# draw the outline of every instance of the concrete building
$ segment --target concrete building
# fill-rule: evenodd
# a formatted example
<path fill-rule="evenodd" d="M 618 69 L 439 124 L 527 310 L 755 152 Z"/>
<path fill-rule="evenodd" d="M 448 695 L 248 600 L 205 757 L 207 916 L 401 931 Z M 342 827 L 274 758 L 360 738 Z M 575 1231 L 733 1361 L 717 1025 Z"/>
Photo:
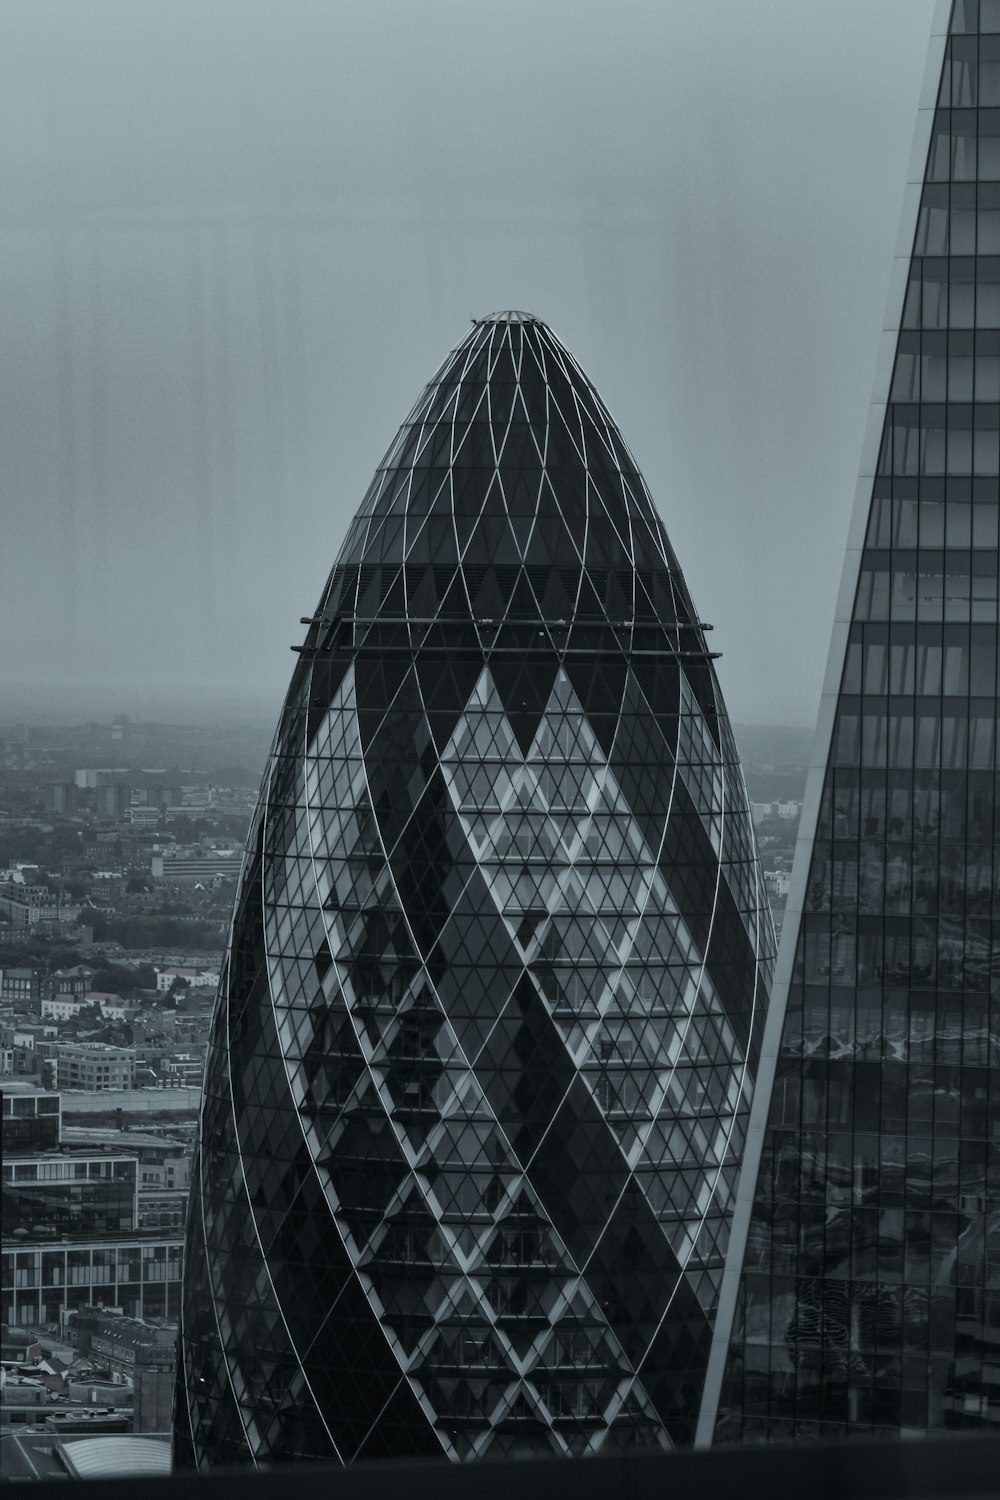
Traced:
<path fill-rule="evenodd" d="M 46 887 L 13 884 L 0 887 L 0 917 L 6 918 L 16 930 L 27 932 L 44 923 L 71 924 L 77 920 L 80 910 L 80 903 L 57 896 Z"/>
<path fill-rule="evenodd" d="M 105 785 L 98 785 L 96 789 L 96 811 L 98 818 L 116 821 L 124 821 L 128 819 L 131 805 L 131 786 L 123 782 L 116 782 Z"/>
<path fill-rule="evenodd" d="M 129 809 L 129 820 L 133 827 L 144 829 L 150 829 L 158 827 L 162 818 L 161 809 L 154 805 L 143 805 L 133 803 Z"/>
<path fill-rule="evenodd" d="M 42 970 L 37 968 L 19 967 L 5 967 L 0 972 L 0 1005 L 11 1005 L 28 1007 L 38 1003 L 41 997 L 42 977 Z"/>
<path fill-rule="evenodd" d="M 85 1131 L 60 1131 L 59 1097 L 16 1084 L 3 1092 L 3 1153 L 0 1207 L 3 1245 L 0 1257 L 0 1322 L 26 1329 L 59 1322 L 66 1311 L 97 1306 L 115 1307 L 136 1318 L 177 1318 L 179 1307 L 182 1243 L 180 1231 L 160 1221 L 144 1229 L 140 1221 L 140 1160 L 149 1153 L 163 1165 L 184 1155 L 178 1141 L 139 1136 L 130 1148 L 128 1132 L 113 1132 L 105 1141 L 99 1129 L 89 1141 Z"/>
<path fill-rule="evenodd" d="M 150 869 L 154 880 L 170 885 L 197 882 L 209 884 L 217 878 L 235 879 L 239 875 L 242 857 L 241 852 L 236 850 L 208 851 L 199 850 L 174 853 L 157 853 L 152 856 Z"/>
<path fill-rule="evenodd" d="M 183 979 L 188 988 L 214 990 L 218 985 L 220 974 L 218 968 L 209 967 L 203 968 L 196 968 L 192 966 L 169 966 L 163 967 L 155 966 L 157 992 L 166 993 L 171 989 L 176 980 Z"/>
<path fill-rule="evenodd" d="M 0 1319 L 21 1328 L 59 1321 L 61 1310 L 101 1305 L 119 1308 L 131 1317 L 179 1317 L 183 1250 L 183 1235 L 139 1232 L 89 1237 L 73 1243 L 33 1236 L 14 1243 L 0 1255 Z"/>
<path fill-rule="evenodd" d="M 111 785 L 121 781 L 123 777 L 128 775 L 128 768 L 89 768 L 77 769 L 75 773 L 75 783 L 78 789 L 94 789 Z"/>
<path fill-rule="evenodd" d="M 144 1368 L 172 1372 L 176 1359 L 177 1326 L 168 1320 L 148 1321 L 94 1308 L 86 1308 L 69 1313 L 65 1320 L 66 1336 L 82 1355 L 90 1355 L 115 1378 L 135 1384 L 138 1372 Z"/>
<path fill-rule="evenodd" d="M 56 1058 L 57 1086 L 60 1090 L 82 1090 L 90 1093 L 132 1089 L 134 1083 L 136 1054 L 134 1048 L 124 1048 L 97 1042 L 59 1042 L 52 1045 L 51 1055 Z"/>
<path fill-rule="evenodd" d="M 80 964 L 53 972 L 52 979 L 52 987 L 54 992 L 62 995 L 81 998 L 90 990 L 92 982 L 97 970 L 91 966 L 84 964 Z"/>
<path fill-rule="evenodd" d="M 57 1148 L 41 1154 L 10 1152 L 0 1167 L 2 1191 L 2 1236 L 5 1244 L 16 1244 L 19 1237 L 35 1241 L 41 1233 L 53 1237 L 100 1236 L 104 1234 L 135 1231 L 138 1223 L 139 1164 L 136 1154 L 70 1152 Z"/>
<path fill-rule="evenodd" d="M 0 1099 L 0 1156 L 49 1150 L 58 1147 L 61 1131 L 61 1098 L 58 1093 L 40 1089 L 33 1085 L 17 1081 L 4 1082 Z"/>
<path fill-rule="evenodd" d="M 56 994 L 41 1001 L 41 1014 L 43 1018 L 55 1021 L 62 1021 L 76 1017 L 87 1002 L 82 998 L 77 998 L 63 994 Z"/>
<path fill-rule="evenodd" d="M 45 803 L 45 810 L 68 816 L 73 816 L 77 814 L 79 806 L 79 790 L 75 783 L 49 783 L 44 789 Z"/>

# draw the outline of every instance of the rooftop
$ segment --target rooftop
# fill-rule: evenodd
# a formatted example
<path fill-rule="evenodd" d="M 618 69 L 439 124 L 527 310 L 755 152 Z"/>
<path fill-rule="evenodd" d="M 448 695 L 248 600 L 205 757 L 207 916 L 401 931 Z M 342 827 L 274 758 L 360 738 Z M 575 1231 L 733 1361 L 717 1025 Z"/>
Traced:
<path fill-rule="evenodd" d="M 151 1493 L 168 1500 L 182 1500 L 281 1500 L 292 1484 L 301 1495 L 319 1497 L 335 1491 L 342 1500 L 463 1500 L 472 1486 L 482 1500 L 506 1500 L 515 1486 L 523 1500 L 605 1500 L 608 1495 L 628 1494 L 634 1500 L 658 1500 L 668 1492 L 674 1500 L 703 1500 L 704 1496 L 739 1495 L 745 1500 L 772 1500 L 775 1495 L 811 1494 L 818 1500 L 911 1500 L 961 1496 L 977 1500 L 996 1494 L 996 1475 L 1000 1459 L 1000 1436 L 974 1433 L 899 1443 L 878 1440 L 665 1453 L 625 1453 L 580 1459 L 552 1458 L 530 1462 L 486 1461 L 470 1466 L 436 1461 L 363 1463 L 344 1469 L 305 1464 L 268 1471 L 248 1469 L 165 1475 L 151 1487 L 152 1470 L 128 1478 L 124 1461 L 114 1471 L 123 1476 L 114 1487 L 115 1500 L 149 1500 Z M 107 1471 L 95 1469 L 93 1483 L 79 1481 L 73 1492 L 77 1500 L 108 1500 Z M 65 1492 L 47 1467 L 32 1489 L 33 1500 L 59 1500 Z M 3 1477 L 31 1477 L 27 1466 L 9 1469 Z M 3 1456 L 16 1447 L 20 1439 L 4 1440 Z"/>
<path fill-rule="evenodd" d="M 536 324 L 544 326 L 542 320 L 532 313 L 519 310 L 504 310 L 472 320 L 475 325 L 503 323 L 526 324 Z"/>

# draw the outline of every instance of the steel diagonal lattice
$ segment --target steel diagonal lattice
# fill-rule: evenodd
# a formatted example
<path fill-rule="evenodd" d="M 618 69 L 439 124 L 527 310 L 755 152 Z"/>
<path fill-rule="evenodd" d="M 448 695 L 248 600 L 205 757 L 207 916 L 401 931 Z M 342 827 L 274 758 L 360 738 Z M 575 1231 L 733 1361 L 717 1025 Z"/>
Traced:
<path fill-rule="evenodd" d="M 617 428 L 585 376 L 543 323 L 505 313 L 477 324 L 426 389 L 375 475 L 309 626 L 278 731 L 248 851 L 213 1031 L 188 1252 L 175 1444 L 178 1461 L 201 1466 L 294 1458 L 569 1453 L 690 1443 L 699 1416 L 773 957 L 773 937 L 738 760 L 706 642 L 662 524 Z"/>

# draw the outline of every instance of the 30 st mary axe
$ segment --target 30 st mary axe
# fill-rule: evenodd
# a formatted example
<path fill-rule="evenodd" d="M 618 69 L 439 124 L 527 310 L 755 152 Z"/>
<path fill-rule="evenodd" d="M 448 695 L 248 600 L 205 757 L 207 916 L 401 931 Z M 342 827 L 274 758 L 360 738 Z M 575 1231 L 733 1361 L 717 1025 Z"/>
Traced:
<path fill-rule="evenodd" d="M 549 329 L 529 315 L 506 313 L 478 322 L 427 387 L 378 470 L 306 631 L 252 827 L 210 1047 L 187 1246 L 174 1453 L 179 1465 L 434 1454 L 574 1453 L 691 1442 L 701 1406 L 768 989 L 774 942 L 740 767 L 705 638 L 665 531 L 618 430 L 591 384 Z"/>
<path fill-rule="evenodd" d="M 737 1318 L 715 1437 L 740 1440 L 991 1426 L 1000 1422 L 1000 822 L 996 758 L 1000 403 L 1000 4 L 995 0 L 958 0 L 938 6 L 909 199 L 841 597 L 759 1080 L 760 1125 L 766 1127 L 755 1200 L 751 1202 L 755 1162 L 749 1149 L 720 1319 Z"/>

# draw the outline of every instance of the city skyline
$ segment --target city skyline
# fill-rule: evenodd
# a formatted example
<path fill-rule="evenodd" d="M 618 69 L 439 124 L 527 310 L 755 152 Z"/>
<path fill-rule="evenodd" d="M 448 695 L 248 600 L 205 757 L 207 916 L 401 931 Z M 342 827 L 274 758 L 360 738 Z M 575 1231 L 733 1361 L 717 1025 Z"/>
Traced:
<path fill-rule="evenodd" d="M 1000 1134 L 1000 427 L 1000 0 L 809 0 L 809 26 L 789 29 L 790 0 L 721 1 L 719 14 L 644 0 L 569 33 L 570 0 L 551 0 L 515 61 L 503 52 L 523 0 L 476 32 L 443 0 L 421 30 L 401 0 L 340 26 L 340 93 L 328 13 L 296 0 L 283 30 L 270 0 L 222 0 L 204 23 L 194 0 L 155 0 L 135 24 L 123 0 L 100 0 L 87 37 L 14 0 L 15 69 L 0 61 L 0 170 L 13 205 L 0 256 L 13 275 L 14 380 L 0 373 L 0 440 L 15 494 L 0 604 L 16 633 L 0 697 L 0 1070 L 5 1088 L 3 1315 L 16 1338 L 15 1421 L 68 1431 L 92 1417 L 66 1371 L 125 1330 L 137 1407 L 105 1412 L 110 1428 L 170 1423 L 168 1351 L 180 1321 L 173 1443 L 178 1468 L 440 1456 L 458 1460 L 1000 1429 Z M 364 486 L 407 381 L 451 348 Z M 103 91 L 70 76 L 74 40 L 82 78 L 105 45 Z M 126 1107 L 162 1116 L 143 1140 Z M 205 1074 L 196 1136 L 189 1086 Z"/>

